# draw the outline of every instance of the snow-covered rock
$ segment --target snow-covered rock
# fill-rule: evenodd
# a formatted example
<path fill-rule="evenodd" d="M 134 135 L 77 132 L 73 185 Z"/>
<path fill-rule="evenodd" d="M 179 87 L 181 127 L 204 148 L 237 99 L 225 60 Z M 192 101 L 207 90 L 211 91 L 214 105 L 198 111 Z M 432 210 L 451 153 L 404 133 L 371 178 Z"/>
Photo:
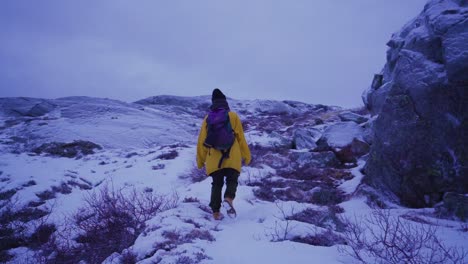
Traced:
<path fill-rule="evenodd" d="M 317 142 L 318 146 L 318 151 L 327 149 L 332 148 L 342 148 L 347 146 L 351 144 L 354 139 L 357 139 L 363 141 L 363 133 L 364 129 L 354 122 L 349 121 L 347 122 L 341 122 L 328 126 L 323 133 L 321 137 Z"/>
<path fill-rule="evenodd" d="M 316 152 L 306 152 L 300 151 L 302 152 L 294 152 L 290 155 L 291 159 L 297 163 L 299 167 L 310 166 L 318 168 L 333 167 L 339 166 L 340 162 L 332 151 Z"/>
<path fill-rule="evenodd" d="M 359 124 L 366 122 L 369 119 L 363 116 L 349 111 L 344 111 L 346 112 L 343 112 L 338 115 L 343 122 L 350 121 L 352 121 Z"/>
<path fill-rule="evenodd" d="M 448 0 L 430 0 L 419 15 L 394 34 L 388 43 L 387 62 L 380 75 L 376 75 L 372 84 L 363 94 L 365 104 L 372 114 L 377 117 L 373 125 L 373 137 L 371 153 L 365 168 L 366 176 L 365 180 L 373 186 L 383 189 L 388 188 L 398 196 L 404 204 L 416 207 L 431 206 L 441 201 L 441 193 L 449 192 L 468 193 L 468 157 L 466 153 L 468 139 L 466 135 L 468 120 L 468 38 L 468 6 L 466 1 Z"/>
<path fill-rule="evenodd" d="M 316 141 L 320 138 L 321 134 L 321 132 L 317 129 L 309 128 L 311 129 L 298 129 L 294 131 L 293 138 L 293 146 L 297 149 L 299 150 L 304 149 L 310 149 L 308 150 L 315 149 L 317 146 Z"/>
<path fill-rule="evenodd" d="M 347 122 L 342 122 L 334 124 L 326 128 L 321 138 L 317 142 L 317 147 L 314 151 L 325 151 L 332 150 L 341 162 L 345 163 L 356 162 L 358 158 L 369 152 L 369 146 L 364 139 L 364 129 L 356 123 L 351 121 Z"/>
<path fill-rule="evenodd" d="M 288 115 L 301 113 L 297 109 L 283 102 L 278 101 L 264 100 L 255 100 L 254 103 L 254 109 L 258 112 L 262 113 L 263 114 L 272 114 L 277 115 L 279 114 Z"/>

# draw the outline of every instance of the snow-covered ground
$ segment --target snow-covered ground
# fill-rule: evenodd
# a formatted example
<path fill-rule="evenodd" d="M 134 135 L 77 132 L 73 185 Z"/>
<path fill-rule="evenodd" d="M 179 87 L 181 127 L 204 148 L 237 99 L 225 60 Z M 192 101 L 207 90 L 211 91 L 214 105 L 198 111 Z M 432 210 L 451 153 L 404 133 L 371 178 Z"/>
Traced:
<path fill-rule="evenodd" d="M 208 205 L 210 196 L 211 180 L 208 176 L 200 181 L 193 181 L 193 176 L 199 172 L 195 169 L 196 137 L 203 115 L 195 116 L 196 108 L 206 102 L 206 98 L 199 97 L 199 103 L 190 106 L 176 105 L 130 105 L 108 100 L 69 98 L 61 101 L 62 106 L 54 109 L 44 118 L 33 118 L 29 121 L 7 126 L 0 130 L 3 141 L 0 153 L 0 192 L 15 191 L 11 199 L 17 201 L 15 207 L 30 206 L 32 201 L 35 208 L 47 208 L 51 213 L 42 220 L 58 225 L 57 233 L 63 231 L 60 227 L 83 207 L 85 199 L 106 185 L 116 189 L 133 188 L 142 193 L 150 190 L 165 197 L 178 200 L 177 205 L 156 215 L 147 221 L 145 229 L 131 246 L 124 250 L 134 253 L 137 263 L 352 263 L 353 259 L 338 249 L 346 246 L 338 242 L 328 246 L 297 242 L 300 237 L 311 237 L 328 232 L 322 225 L 290 218 L 296 214 L 307 210 L 324 211 L 328 206 L 301 201 L 260 199 L 255 191 L 261 183 L 281 178 L 279 170 L 271 168 L 276 164 L 265 163 L 244 167 L 241 175 L 235 205 L 239 216 L 234 219 L 227 217 L 220 221 L 213 220 Z M 277 126 L 278 131 L 285 127 L 307 127 L 311 120 L 293 119 L 298 123 L 284 125 L 284 115 L 294 115 L 299 116 L 314 112 L 314 117 L 322 117 L 323 108 L 305 104 L 262 101 L 254 101 L 245 103 L 232 103 L 240 110 L 245 107 L 242 117 L 249 124 L 246 130 L 246 137 L 250 144 L 274 150 L 293 133 L 283 130 L 281 135 L 265 131 L 266 120 Z M 58 141 L 87 140 L 104 146 L 94 154 L 75 159 L 34 154 L 28 151 L 10 152 L 15 149 L 27 149 L 27 144 L 21 146 L 9 143 L 13 134 L 19 137 L 32 138 L 35 147 L 42 142 Z M 360 171 L 365 161 L 359 160 L 356 167 L 342 170 L 353 175 L 337 181 L 336 188 L 346 196 L 337 206 L 345 209 L 336 215 L 351 218 L 370 215 L 373 210 L 368 204 L 365 196 L 356 192 L 363 176 Z M 460 230 L 465 228 L 461 222 L 436 219 L 430 216 L 431 209 L 412 210 L 395 206 L 391 210 L 392 215 L 402 215 L 413 214 L 434 224 L 444 244 L 467 249 L 468 233 Z M 14 256 L 10 263 L 34 263 L 37 259 L 34 250 L 24 247 L 17 247 L 8 252 Z M 124 251 L 111 254 L 103 263 L 121 263 Z M 40 197 L 46 191 L 54 192 L 54 197 L 45 199 Z M 59 187 L 67 184 L 69 191 L 61 191 Z M 320 130 L 329 123 L 316 125 Z M 325 111 L 339 111 L 337 107 Z M 253 156 L 254 161 L 263 158 Z M 4 121 L 8 119 L 9 115 L 4 115 Z M 48 125 L 37 125 L 45 121 Z"/>

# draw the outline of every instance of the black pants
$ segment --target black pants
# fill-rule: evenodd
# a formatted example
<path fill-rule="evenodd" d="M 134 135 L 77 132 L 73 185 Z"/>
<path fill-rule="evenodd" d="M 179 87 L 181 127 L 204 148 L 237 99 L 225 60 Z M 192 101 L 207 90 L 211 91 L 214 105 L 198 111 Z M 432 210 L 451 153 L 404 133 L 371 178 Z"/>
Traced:
<path fill-rule="evenodd" d="M 224 198 L 228 197 L 234 199 L 236 194 L 238 183 L 239 172 L 237 170 L 229 168 L 225 168 L 214 172 L 210 175 L 212 178 L 212 182 L 210 206 L 213 212 L 219 212 L 220 210 L 222 200 L 221 199 L 222 190 L 224 183 L 224 177 L 226 177 L 226 189 L 224 194 Z"/>

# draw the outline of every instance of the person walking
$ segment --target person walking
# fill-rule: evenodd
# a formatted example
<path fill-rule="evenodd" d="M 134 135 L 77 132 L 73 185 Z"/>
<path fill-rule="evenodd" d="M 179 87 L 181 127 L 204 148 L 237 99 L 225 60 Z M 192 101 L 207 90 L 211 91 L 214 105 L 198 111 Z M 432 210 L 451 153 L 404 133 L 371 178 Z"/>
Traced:
<path fill-rule="evenodd" d="M 238 178 L 240 174 L 243 160 L 245 165 L 249 164 L 251 160 L 251 154 L 245 138 L 241 121 L 238 115 L 234 112 L 230 110 L 226 97 L 217 87 L 212 93 L 212 104 L 209 112 L 204 119 L 199 134 L 197 148 L 197 165 L 200 170 L 205 166 L 206 172 L 212 179 L 210 206 L 213 212 L 213 218 L 220 221 L 224 216 L 220 213 L 222 194 L 222 188 L 226 177 L 226 187 L 223 204 L 227 210 L 227 214 L 232 217 L 237 216 L 233 204 L 236 194 L 238 183 Z"/>

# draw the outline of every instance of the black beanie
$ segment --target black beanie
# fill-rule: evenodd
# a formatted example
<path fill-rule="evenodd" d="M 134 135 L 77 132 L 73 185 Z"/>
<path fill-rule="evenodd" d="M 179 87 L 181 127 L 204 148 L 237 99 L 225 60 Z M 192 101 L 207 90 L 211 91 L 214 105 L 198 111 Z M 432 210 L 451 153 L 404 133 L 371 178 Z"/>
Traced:
<path fill-rule="evenodd" d="M 212 97 L 212 101 L 214 101 L 218 99 L 218 100 L 221 99 L 226 100 L 226 96 L 217 88 L 213 90 Z"/>

